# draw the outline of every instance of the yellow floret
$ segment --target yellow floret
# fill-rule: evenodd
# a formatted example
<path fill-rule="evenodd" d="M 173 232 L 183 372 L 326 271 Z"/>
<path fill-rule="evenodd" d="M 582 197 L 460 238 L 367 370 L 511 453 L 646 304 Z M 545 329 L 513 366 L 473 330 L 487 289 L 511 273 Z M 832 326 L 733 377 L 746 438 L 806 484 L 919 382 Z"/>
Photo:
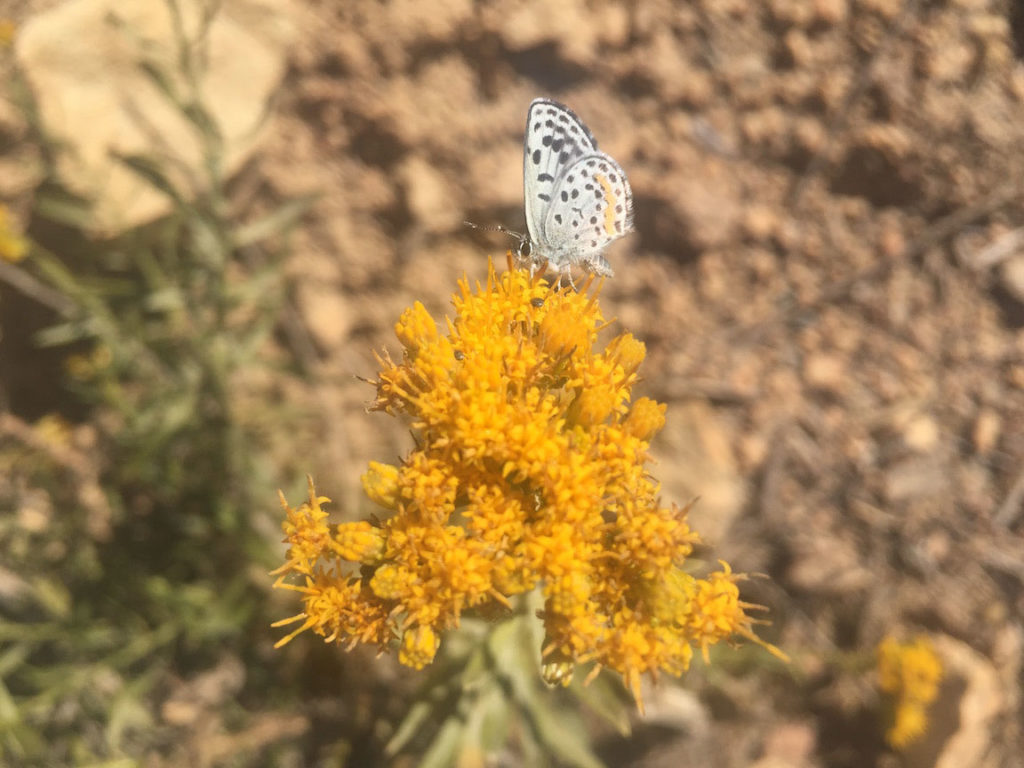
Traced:
<path fill-rule="evenodd" d="M 396 466 L 370 461 L 367 473 L 362 474 L 361 481 L 364 491 L 371 500 L 383 507 L 390 509 L 395 509 L 397 500 L 399 471 Z"/>
<path fill-rule="evenodd" d="M 395 327 L 395 331 L 400 341 L 409 353 L 415 354 L 418 350 L 434 341 L 438 338 L 438 331 L 435 322 L 422 304 L 418 301 L 403 313 Z"/>
<path fill-rule="evenodd" d="M 922 636 L 910 643 L 901 643 L 893 637 L 886 637 L 879 645 L 877 651 L 877 671 L 880 689 L 891 698 L 892 723 L 886 733 L 886 739 L 893 747 L 902 748 L 917 740 L 927 729 L 927 707 L 937 696 L 939 683 L 942 677 L 942 664 L 928 639 Z"/>
<path fill-rule="evenodd" d="M 632 406 L 623 424 L 623 428 L 626 433 L 648 443 L 664 426 L 667 406 L 645 397 L 637 400 Z"/>
<path fill-rule="evenodd" d="M 333 549 L 336 554 L 345 560 L 369 565 L 377 563 L 384 553 L 386 541 L 383 532 L 366 521 L 358 521 L 338 525 L 334 535 Z"/>
<path fill-rule="evenodd" d="M 401 648 L 399 655 L 400 662 L 414 669 L 420 669 L 432 662 L 440 644 L 440 639 L 430 626 L 418 626 L 408 630 L 403 634 Z"/>

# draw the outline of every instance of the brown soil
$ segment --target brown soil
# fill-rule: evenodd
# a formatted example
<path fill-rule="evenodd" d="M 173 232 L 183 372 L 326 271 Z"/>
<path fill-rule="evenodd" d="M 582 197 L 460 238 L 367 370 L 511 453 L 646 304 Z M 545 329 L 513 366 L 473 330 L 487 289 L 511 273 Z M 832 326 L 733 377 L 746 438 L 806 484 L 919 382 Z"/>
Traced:
<path fill-rule="evenodd" d="M 627 745 L 609 736 L 604 753 L 618 765 L 783 766 L 893 766 L 873 716 L 879 707 L 869 671 L 872 649 L 885 633 L 928 634 L 949 647 L 943 713 L 909 765 L 1024 765 L 1020 702 L 1024 560 L 1024 181 L 1024 12 L 1010 0 L 800 0 L 607 3 L 309 1 L 294 9 L 301 33 L 273 129 L 257 166 L 272 197 L 322 191 L 289 265 L 298 308 L 316 352 L 317 394 L 326 405 L 328 439 L 308 448 L 308 469 L 342 508 L 358 509 L 358 476 L 369 460 L 391 460 L 410 446 L 405 425 L 363 410 L 373 390 L 353 376 L 375 377 L 373 350 L 397 347 L 391 328 L 400 311 L 417 299 L 443 316 L 458 277 L 485 278 L 487 254 L 503 262 L 506 238 L 466 229 L 463 220 L 522 229 L 521 143 L 526 107 L 534 96 L 551 96 L 572 106 L 631 177 L 638 231 L 608 250 L 617 275 L 601 289 L 604 310 L 648 345 L 640 393 L 669 402 L 669 424 L 655 447 L 666 499 L 683 502 L 700 495 L 693 522 L 737 570 L 768 574 L 745 585 L 745 598 L 769 606 L 773 624 L 764 633 L 794 658 L 786 674 L 760 662 L 722 678 L 698 663 L 684 681 L 713 716 L 706 732 L 643 727 Z M 1000 681 L 985 697 L 975 695 L 988 679 Z"/>

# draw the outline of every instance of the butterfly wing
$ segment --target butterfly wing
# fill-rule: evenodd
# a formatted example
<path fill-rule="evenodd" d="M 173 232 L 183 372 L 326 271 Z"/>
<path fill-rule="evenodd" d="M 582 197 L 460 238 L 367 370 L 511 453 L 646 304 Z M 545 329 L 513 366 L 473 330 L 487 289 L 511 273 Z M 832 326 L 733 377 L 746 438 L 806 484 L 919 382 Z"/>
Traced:
<path fill-rule="evenodd" d="M 601 253 L 607 245 L 633 230 L 632 192 L 627 177 L 615 160 L 604 153 L 595 151 L 579 158 L 563 170 L 551 192 L 553 203 L 547 206 L 541 229 L 545 242 L 559 245 L 558 266 L 580 263 L 591 272 L 610 277 L 613 271 Z"/>
<path fill-rule="evenodd" d="M 545 214 L 549 209 L 559 179 L 565 169 L 580 158 L 597 152 L 596 142 L 588 129 L 570 109 L 552 100 L 539 98 L 531 103 L 528 111 L 524 145 L 524 185 L 525 213 L 530 240 L 536 247 L 550 242 L 545 233 Z"/>

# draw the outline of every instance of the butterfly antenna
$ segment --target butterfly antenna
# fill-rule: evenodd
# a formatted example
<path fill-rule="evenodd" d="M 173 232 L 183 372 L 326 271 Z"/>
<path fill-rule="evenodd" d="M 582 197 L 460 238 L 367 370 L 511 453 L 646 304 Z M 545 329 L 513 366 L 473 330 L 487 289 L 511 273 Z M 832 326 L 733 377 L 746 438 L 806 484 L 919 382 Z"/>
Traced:
<path fill-rule="evenodd" d="M 477 230 L 486 231 L 498 231 L 509 235 L 517 239 L 522 240 L 524 236 L 520 233 L 509 229 L 504 226 L 499 224 L 493 225 L 479 225 L 469 221 L 463 221 L 464 225 Z"/>

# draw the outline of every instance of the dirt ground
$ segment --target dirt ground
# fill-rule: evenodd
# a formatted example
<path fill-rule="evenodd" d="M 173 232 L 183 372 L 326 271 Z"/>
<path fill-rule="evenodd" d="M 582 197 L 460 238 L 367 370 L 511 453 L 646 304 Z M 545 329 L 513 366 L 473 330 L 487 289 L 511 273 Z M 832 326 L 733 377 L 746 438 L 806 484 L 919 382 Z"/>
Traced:
<path fill-rule="evenodd" d="M 721 679 L 697 665 L 684 682 L 709 718 L 703 729 L 670 710 L 626 743 L 609 736 L 603 752 L 614 765 L 795 766 L 1024 766 L 1021 701 L 1024 595 L 1024 10 L 1012 0 L 828 0 L 584 2 L 308 0 L 291 8 L 299 33 L 271 129 L 255 164 L 260 194 L 271 200 L 319 190 L 322 195 L 294 245 L 294 301 L 318 372 L 309 394 L 327 404 L 323 441 L 290 448 L 341 508 L 360 509 L 358 478 L 368 460 L 390 460 L 410 447 L 405 425 L 365 410 L 373 390 L 354 376 L 375 377 L 374 350 L 397 347 L 391 328 L 400 311 L 418 298 L 435 314 L 445 314 L 458 277 L 485 278 L 487 255 L 503 262 L 507 237 L 466 229 L 463 220 L 523 229 L 521 146 L 526 107 L 538 95 L 568 103 L 627 172 L 635 195 L 636 231 L 606 253 L 617 274 L 602 287 L 602 307 L 648 346 L 639 393 L 668 402 L 668 425 L 654 447 L 666 499 L 683 503 L 699 495 L 692 523 L 736 569 L 768 575 L 745 584 L 745 599 L 768 606 L 773 623 L 763 633 L 792 656 L 791 678 L 746 671 Z M 947 667 L 933 726 L 922 743 L 898 759 L 882 743 L 871 673 L 854 673 L 886 633 L 932 636 Z"/>

